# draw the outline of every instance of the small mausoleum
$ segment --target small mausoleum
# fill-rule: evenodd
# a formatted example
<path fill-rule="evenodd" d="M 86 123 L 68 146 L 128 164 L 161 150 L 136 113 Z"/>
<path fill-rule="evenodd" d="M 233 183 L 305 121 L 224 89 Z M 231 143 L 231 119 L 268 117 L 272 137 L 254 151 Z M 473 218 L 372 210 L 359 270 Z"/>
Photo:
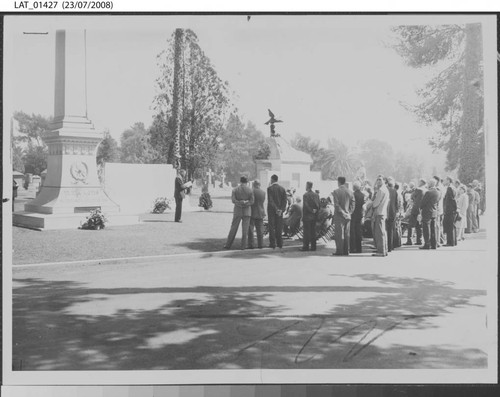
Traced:
<path fill-rule="evenodd" d="M 287 189 L 294 188 L 298 191 L 305 191 L 305 185 L 307 181 L 320 181 L 320 173 L 311 171 L 312 160 L 310 155 L 304 152 L 295 149 L 282 137 L 278 135 L 274 135 L 265 139 L 270 148 L 270 154 L 268 159 L 260 160 L 255 160 L 257 177 L 265 187 L 272 174 L 278 175 L 280 184 Z"/>

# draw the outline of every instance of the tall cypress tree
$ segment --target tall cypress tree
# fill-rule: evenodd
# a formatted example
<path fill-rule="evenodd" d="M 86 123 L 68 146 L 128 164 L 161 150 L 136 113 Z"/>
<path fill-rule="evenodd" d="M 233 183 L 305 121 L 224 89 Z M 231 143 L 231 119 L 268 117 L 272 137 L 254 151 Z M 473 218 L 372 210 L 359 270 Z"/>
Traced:
<path fill-rule="evenodd" d="M 422 99 L 420 104 L 406 107 L 415 113 L 422 122 L 438 126 L 438 134 L 429 142 L 433 148 L 446 151 L 447 157 L 447 170 L 458 170 L 458 178 L 465 183 L 477 179 L 483 179 L 485 159 L 484 148 L 483 118 L 484 112 L 482 54 L 482 35 L 481 24 L 466 24 L 468 25 L 416 26 L 399 26 L 393 29 L 398 35 L 398 42 L 394 48 L 410 67 L 420 68 L 426 66 L 441 66 L 441 71 L 417 92 Z"/>

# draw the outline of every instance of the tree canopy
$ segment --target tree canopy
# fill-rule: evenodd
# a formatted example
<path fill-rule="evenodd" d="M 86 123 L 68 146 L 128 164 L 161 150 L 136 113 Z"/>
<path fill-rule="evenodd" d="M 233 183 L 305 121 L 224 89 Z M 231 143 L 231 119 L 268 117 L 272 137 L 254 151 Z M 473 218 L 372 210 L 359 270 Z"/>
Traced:
<path fill-rule="evenodd" d="M 42 134 L 50 129 L 51 118 L 33 114 L 30 115 L 21 111 L 15 111 L 13 117 L 18 123 L 18 130 L 19 134 L 12 136 L 11 144 L 13 149 L 13 158 L 14 166 L 17 170 L 29 173 L 39 174 L 47 168 L 48 150 L 42 139 Z"/>
<path fill-rule="evenodd" d="M 190 29 L 176 29 L 167 44 L 167 48 L 158 55 L 160 76 L 157 80 L 158 93 L 154 101 L 156 119 L 150 132 L 151 142 L 157 152 L 156 157 L 165 159 L 170 163 L 188 170 L 189 175 L 194 175 L 195 171 L 208 167 L 218 151 L 225 124 L 232 109 L 229 93 L 228 83 L 221 80 L 211 62 L 199 45 L 197 35 Z"/>
<path fill-rule="evenodd" d="M 427 82 L 425 86 L 417 91 L 422 101 L 417 106 L 405 106 L 415 113 L 420 121 L 437 127 L 439 133 L 429 142 L 434 149 L 443 150 L 447 153 L 447 171 L 458 169 L 458 177 L 465 182 L 484 178 L 484 144 L 483 121 L 484 103 L 483 98 L 482 37 L 480 24 L 465 24 L 467 25 L 415 26 L 399 26 L 392 29 L 397 33 L 398 41 L 394 48 L 410 67 L 418 68 L 434 66 L 438 70 L 436 75 Z"/>
<path fill-rule="evenodd" d="M 123 132 L 120 139 L 121 155 L 121 162 L 126 163 L 141 163 L 143 164 L 151 162 L 152 156 L 151 152 L 149 148 L 149 143 L 147 137 L 147 132 L 143 123 L 141 122 L 137 122 L 132 126 Z"/>
<path fill-rule="evenodd" d="M 116 141 L 110 134 L 109 130 L 104 130 L 104 138 L 101 142 L 98 147 L 97 154 L 96 158 L 97 164 L 102 165 L 107 162 L 116 162 L 120 160 L 120 150 Z"/>
<path fill-rule="evenodd" d="M 218 151 L 215 164 L 212 168 L 216 169 L 220 173 L 221 171 L 225 172 L 228 181 L 238 182 L 241 175 L 245 174 L 251 179 L 256 178 L 256 172 L 254 160 L 262 154 L 260 151 L 265 147 L 265 138 L 261 131 L 259 131 L 253 123 L 249 122 L 245 126 L 237 115 L 232 114 L 229 118 L 227 125 L 220 137 L 220 146 L 221 150 Z"/>

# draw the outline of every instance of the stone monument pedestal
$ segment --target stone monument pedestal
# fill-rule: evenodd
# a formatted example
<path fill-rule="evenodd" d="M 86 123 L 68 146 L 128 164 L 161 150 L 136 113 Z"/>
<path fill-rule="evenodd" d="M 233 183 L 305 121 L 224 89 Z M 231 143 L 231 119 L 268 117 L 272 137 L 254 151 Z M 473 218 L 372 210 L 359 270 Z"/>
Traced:
<path fill-rule="evenodd" d="M 97 147 L 103 135 L 91 130 L 83 131 L 68 131 L 63 129 L 49 132 L 43 137 L 49 148 L 47 176 L 40 192 L 36 198 L 25 205 L 25 211 L 46 214 L 71 214 L 81 212 L 87 212 L 91 209 L 99 208 L 104 211 L 119 212 L 119 207 L 109 199 L 103 191 L 97 176 L 96 157 Z"/>
<path fill-rule="evenodd" d="M 99 208 L 103 211 L 108 219 L 115 218 L 120 212 L 119 206 L 106 195 L 98 179 L 96 160 L 97 147 L 104 137 L 104 133 L 96 131 L 87 116 L 86 89 L 86 36 L 84 30 L 57 30 L 56 36 L 54 120 L 49 131 L 44 133 L 42 138 L 47 145 L 49 151 L 46 177 L 41 190 L 35 199 L 25 204 L 25 211 L 13 214 L 13 225 L 38 229 L 76 228 L 84 221 L 91 210 Z M 130 223 L 130 216 L 122 216 L 117 220 L 118 224 L 126 220 Z M 139 218 L 135 216 L 135 223 Z"/>

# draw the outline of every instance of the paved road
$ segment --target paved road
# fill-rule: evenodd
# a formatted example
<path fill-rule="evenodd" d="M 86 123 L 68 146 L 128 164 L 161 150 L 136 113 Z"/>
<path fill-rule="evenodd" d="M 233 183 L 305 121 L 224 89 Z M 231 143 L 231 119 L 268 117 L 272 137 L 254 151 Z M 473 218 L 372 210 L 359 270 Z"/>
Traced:
<path fill-rule="evenodd" d="M 486 249 L 486 240 L 476 236 L 457 247 L 428 251 L 407 247 L 398 250 L 386 258 L 374 258 L 366 254 L 341 258 L 331 256 L 332 250 L 325 246 L 313 254 L 287 250 L 282 253 L 268 249 L 194 255 L 175 255 L 160 259 L 39 266 L 15 266 L 13 272 L 13 368 L 27 370 L 225 369 L 242 368 L 308 369 L 313 368 L 486 368 L 488 359 L 487 296 L 488 283 L 496 272 Z"/>

